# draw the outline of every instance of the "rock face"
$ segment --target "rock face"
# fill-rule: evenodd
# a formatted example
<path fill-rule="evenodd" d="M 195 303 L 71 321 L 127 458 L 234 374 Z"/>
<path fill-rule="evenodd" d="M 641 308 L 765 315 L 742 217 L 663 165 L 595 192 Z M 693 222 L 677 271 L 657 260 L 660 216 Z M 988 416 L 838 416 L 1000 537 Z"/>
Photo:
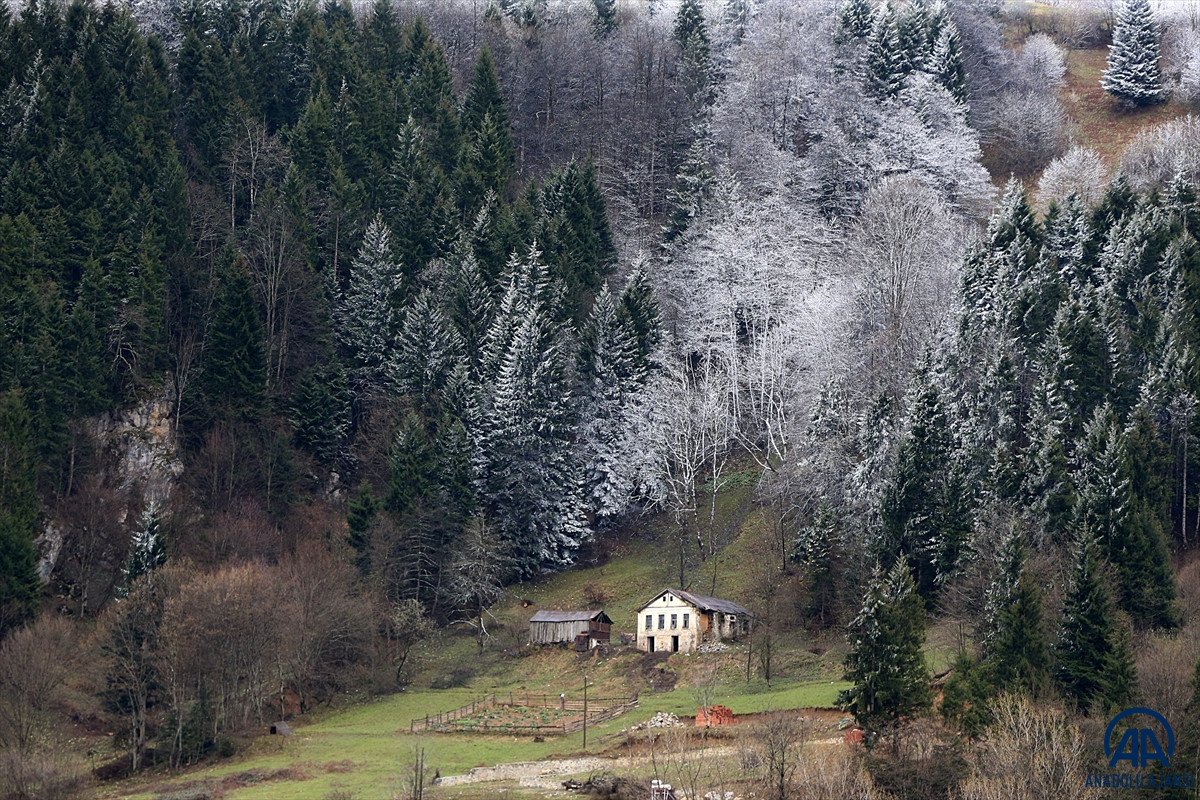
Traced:
<path fill-rule="evenodd" d="M 84 427 L 95 441 L 113 485 L 131 502 L 121 504 L 117 522 L 128 527 L 136 521 L 126 519 L 128 507 L 166 509 L 174 486 L 184 469 L 178 453 L 173 412 L 174 387 L 168 380 L 157 393 L 130 408 L 108 412 L 86 421 Z M 47 524 L 37 542 L 40 555 L 39 572 L 43 581 L 47 581 L 57 562 L 65 539 L 70 533 L 59 521 L 51 519 Z"/>
<path fill-rule="evenodd" d="M 169 382 L 156 395 L 129 409 L 103 414 L 91 421 L 91 431 L 96 441 L 111 459 L 120 490 L 124 492 L 140 492 L 143 504 L 165 509 L 176 480 L 182 474 L 183 466 L 178 456 L 172 405 L 173 387 Z"/>

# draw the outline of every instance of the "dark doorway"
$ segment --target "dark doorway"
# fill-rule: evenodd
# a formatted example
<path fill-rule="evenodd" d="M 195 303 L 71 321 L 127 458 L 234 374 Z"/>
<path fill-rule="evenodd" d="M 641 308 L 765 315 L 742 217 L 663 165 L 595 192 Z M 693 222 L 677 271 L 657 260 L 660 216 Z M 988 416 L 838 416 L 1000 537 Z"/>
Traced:
<path fill-rule="evenodd" d="M 672 652 L 679 652 L 679 636 L 676 635 L 671 637 L 672 641 L 671 646 Z"/>
<path fill-rule="evenodd" d="M 648 648 L 649 652 L 655 652 L 655 637 L 651 636 L 647 638 L 648 644 Z"/>

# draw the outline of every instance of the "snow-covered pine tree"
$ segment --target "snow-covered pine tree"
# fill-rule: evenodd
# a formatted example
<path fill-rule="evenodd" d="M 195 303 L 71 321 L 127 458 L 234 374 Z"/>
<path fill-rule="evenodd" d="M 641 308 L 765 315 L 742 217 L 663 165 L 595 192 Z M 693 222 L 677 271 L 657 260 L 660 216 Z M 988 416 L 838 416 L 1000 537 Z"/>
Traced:
<path fill-rule="evenodd" d="M 905 72 L 926 68 L 932 50 L 929 45 L 928 38 L 929 17 L 925 3 L 917 1 L 909 3 L 897 16 L 897 29 L 900 48 L 905 60 Z"/>
<path fill-rule="evenodd" d="M 844 0 L 840 13 L 840 26 L 839 37 L 845 40 L 853 39 L 864 40 L 870 34 L 872 26 L 872 10 L 869 0 Z"/>
<path fill-rule="evenodd" d="M 508 544 L 518 575 L 529 577 L 543 568 L 559 568 L 572 563 L 576 549 L 591 536 L 585 513 L 582 482 L 574 452 L 575 418 L 573 404 L 574 356 L 568 332 L 551 312 L 560 293 L 547 280 L 538 252 L 534 248 L 524 260 L 514 259 L 510 269 L 509 286 L 488 336 L 476 456 L 480 498 L 499 536 Z"/>
<path fill-rule="evenodd" d="M 880 98 L 889 98 L 897 96 L 903 87 L 905 77 L 910 70 L 910 63 L 900 40 L 897 17 L 890 0 L 884 0 L 872 15 L 871 30 L 867 39 L 867 47 L 863 63 L 863 73 L 864 85 L 869 93 Z"/>
<path fill-rule="evenodd" d="M 845 662 L 845 679 L 854 685 L 839 696 L 839 706 L 852 713 L 858 723 L 872 739 L 897 726 L 902 719 L 927 708 L 930 704 L 929 677 L 922 650 L 925 638 L 925 618 L 923 605 L 904 560 L 899 558 L 887 573 L 877 568 L 872 578 L 861 610 L 849 627 L 850 650 Z"/>
<path fill-rule="evenodd" d="M 616 0 L 592 0 L 595 17 L 593 21 L 593 29 L 596 40 L 605 40 L 615 31 L 618 23 Z"/>
<path fill-rule="evenodd" d="M 1133 667 L 1133 656 L 1124 627 L 1113 608 L 1111 597 L 1106 587 L 1100 545 L 1088 530 L 1082 530 L 1075 547 L 1075 561 L 1071 583 L 1065 600 L 1061 630 L 1055 648 L 1057 684 L 1064 697 L 1081 710 L 1099 707 L 1106 710 L 1123 706 L 1133 696 L 1136 686 L 1136 673 Z"/>
<path fill-rule="evenodd" d="M 156 502 L 149 502 L 143 510 L 130 542 L 129 555 L 124 568 L 122 583 L 118 593 L 122 597 L 126 596 L 133 583 L 139 578 L 155 570 L 165 562 L 167 553 L 161 532 L 161 512 Z"/>
<path fill-rule="evenodd" d="M 484 342 L 492 321 L 495 308 L 495 300 L 468 238 L 464 235 L 449 258 L 443 301 L 446 316 L 462 347 L 464 359 L 472 375 L 478 376 L 481 370 Z"/>
<path fill-rule="evenodd" d="M 661 311 L 657 296 L 646 271 L 644 260 L 638 260 L 634 265 L 620 296 L 620 313 L 623 324 L 627 326 L 635 342 L 637 366 L 640 371 L 645 372 L 652 368 L 661 339 Z"/>
<path fill-rule="evenodd" d="M 968 98 L 967 73 L 964 64 L 959 33 L 954 23 L 950 22 L 942 27 L 925 63 L 928 70 L 956 101 L 966 107 Z"/>
<path fill-rule="evenodd" d="M 1113 30 L 1113 42 L 1109 48 L 1107 67 L 1101 79 L 1101 86 L 1109 93 L 1127 105 L 1147 105 L 1163 101 L 1166 97 L 1160 70 L 1160 38 L 1149 0 L 1125 0 L 1117 14 Z"/>
<path fill-rule="evenodd" d="M 735 45 L 741 42 L 745 35 L 752 13 L 752 0 L 726 0 L 722 18 L 730 43 Z"/>
<path fill-rule="evenodd" d="M 581 335 L 579 364 L 582 398 L 579 440 L 583 450 L 581 457 L 590 507 L 597 517 L 611 517 L 625 510 L 633 496 L 637 465 L 629 452 L 635 443 L 630 441 L 625 416 L 641 383 L 635 341 L 629 328 L 621 322 L 618 303 L 606 283 L 597 297 Z"/>
<path fill-rule="evenodd" d="M 427 413 L 434 414 L 438 407 L 438 397 L 446 387 L 451 374 L 464 357 L 463 344 L 429 288 L 424 288 L 404 311 L 404 322 L 390 366 L 396 385 L 410 394 L 422 397 L 422 409 Z"/>
<path fill-rule="evenodd" d="M 712 60 L 710 36 L 700 3 L 696 0 L 683 0 L 676 17 L 674 33 L 682 54 L 682 81 L 684 90 L 690 102 L 693 116 L 697 118 L 705 116 L 715 100 L 715 78 Z"/>
<path fill-rule="evenodd" d="M 675 183 L 668 195 L 667 202 L 669 210 L 666 222 L 663 226 L 664 243 L 670 245 L 682 236 L 701 213 L 706 195 L 712 183 L 713 174 L 710 166 L 712 143 L 706 132 L 702 132 L 693 139 L 675 176 Z"/>
<path fill-rule="evenodd" d="M 1075 517 L 1076 494 L 1073 477 L 1068 460 L 1069 443 L 1066 439 L 1065 426 L 1069 413 L 1053 382 L 1042 379 L 1036 389 L 1028 428 L 1031 437 L 1025 489 L 1030 506 L 1034 509 L 1042 534 L 1036 541 L 1042 545 L 1048 540 L 1061 540 L 1066 536 Z"/>
<path fill-rule="evenodd" d="M 345 356 L 352 387 L 356 394 L 382 391 L 390 387 L 393 374 L 390 364 L 401 329 L 402 313 L 401 297 L 404 290 L 403 271 L 392 250 L 392 240 L 388 227 L 379 215 L 367 227 L 358 255 L 351 264 L 346 286 L 336 311 L 336 335 Z"/>

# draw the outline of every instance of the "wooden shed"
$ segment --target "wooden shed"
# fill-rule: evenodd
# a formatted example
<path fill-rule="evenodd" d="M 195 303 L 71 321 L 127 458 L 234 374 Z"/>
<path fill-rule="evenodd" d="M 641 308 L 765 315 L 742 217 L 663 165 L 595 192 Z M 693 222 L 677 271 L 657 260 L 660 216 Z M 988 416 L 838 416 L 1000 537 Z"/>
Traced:
<path fill-rule="evenodd" d="M 581 650 L 587 650 L 610 640 L 612 621 L 603 610 L 562 611 L 554 610 L 540 610 L 533 615 L 529 622 L 529 631 L 530 643 L 535 645 L 558 644 L 570 644 Z"/>

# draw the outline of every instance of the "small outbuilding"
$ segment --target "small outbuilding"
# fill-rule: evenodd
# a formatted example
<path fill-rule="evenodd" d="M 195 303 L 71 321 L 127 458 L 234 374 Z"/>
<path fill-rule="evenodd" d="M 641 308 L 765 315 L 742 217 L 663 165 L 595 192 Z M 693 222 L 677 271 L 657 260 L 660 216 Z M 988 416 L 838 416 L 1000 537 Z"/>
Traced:
<path fill-rule="evenodd" d="M 535 613 L 529 620 L 529 641 L 533 645 L 568 644 L 579 650 L 587 650 L 610 641 L 612 621 L 603 610 L 564 611 L 544 609 Z"/>

